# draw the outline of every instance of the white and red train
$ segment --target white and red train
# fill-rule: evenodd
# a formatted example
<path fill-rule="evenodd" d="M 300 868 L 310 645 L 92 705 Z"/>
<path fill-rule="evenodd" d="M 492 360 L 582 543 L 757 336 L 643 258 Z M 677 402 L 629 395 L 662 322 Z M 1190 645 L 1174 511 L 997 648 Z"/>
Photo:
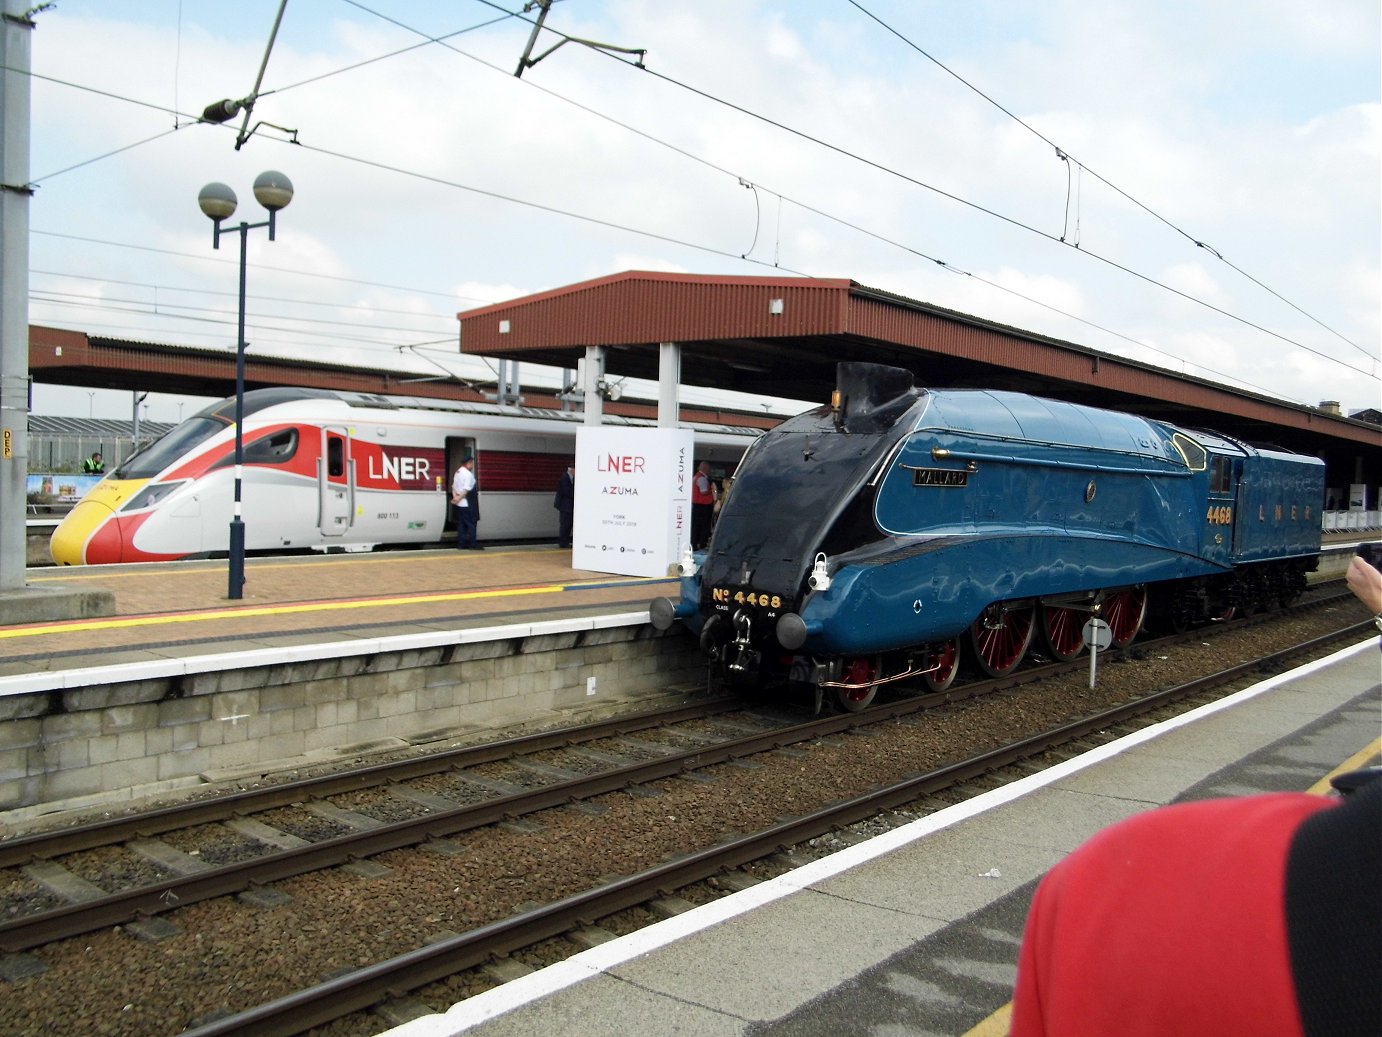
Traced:
<path fill-rule="evenodd" d="M 365 551 L 383 545 L 439 543 L 455 523 L 449 503 L 451 475 L 468 453 L 476 456 L 482 539 L 509 540 L 555 537 L 558 516 L 551 503 L 559 476 L 573 460 L 580 415 L 524 408 L 298 388 L 268 388 L 244 394 L 242 509 L 248 551 L 281 552 L 304 549 Z M 233 504 L 235 399 L 231 398 L 206 408 L 115 469 L 78 503 L 53 532 L 50 549 L 56 564 L 67 565 L 176 560 L 225 554 Z M 697 457 L 732 469 L 759 431 L 726 425 L 693 425 Z M 606 415 L 605 424 L 648 425 L 652 422 Z"/>

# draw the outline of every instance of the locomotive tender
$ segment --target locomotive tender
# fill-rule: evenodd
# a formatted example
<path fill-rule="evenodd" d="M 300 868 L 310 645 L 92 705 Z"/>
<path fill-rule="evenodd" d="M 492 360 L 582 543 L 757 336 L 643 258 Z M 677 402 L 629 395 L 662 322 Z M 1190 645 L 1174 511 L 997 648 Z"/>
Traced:
<path fill-rule="evenodd" d="M 483 534 L 490 539 L 555 538 L 558 518 L 551 501 L 560 475 L 573 460 L 580 416 L 536 409 L 281 386 L 244 393 L 243 510 L 248 550 L 265 552 L 307 549 L 365 551 L 379 545 L 438 543 L 454 521 L 449 501 L 452 475 L 467 454 L 475 454 Z M 235 399 L 210 405 L 113 470 L 82 499 L 53 532 L 49 551 L 59 565 L 172 560 L 226 554 L 233 498 Z M 729 465 L 738 460 L 758 430 L 693 424 L 698 455 Z M 605 424 L 652 425 L 650 421 L 606 415 Z"/>
<path fill-rule="evenodd" d="M 1130 643 L 1149 617 L 1175 629 L 1291 601 L 1301 593 L 1318 560 L 1325 466 L 1316 458 L 1256 447 L 1222 436 L 1125 414 L 1011 392 L 918 389 L 908 371 L 880 365 L 841 363 L 831 404 L 791 418 L 760 438 L 742 459 L 707 551 L 683 562 L 680 600 L 658 599 L 651 607 L 654 624 L 665 630 L 680 618 L 697 634 L 714 674 L 731 685 L 751 686 L 771 677 L 789 677 L 835 694 L 847 709 L 861 709 L 887 681 L 918 677 L 935 690 L 950 686 L 965 654 L 991 677 L 1011 672 L 1029 650 L 1068 660 L 1083 650 L 1083 627 L 1092 614 L 1108 622 L 1115 648 Z"/>

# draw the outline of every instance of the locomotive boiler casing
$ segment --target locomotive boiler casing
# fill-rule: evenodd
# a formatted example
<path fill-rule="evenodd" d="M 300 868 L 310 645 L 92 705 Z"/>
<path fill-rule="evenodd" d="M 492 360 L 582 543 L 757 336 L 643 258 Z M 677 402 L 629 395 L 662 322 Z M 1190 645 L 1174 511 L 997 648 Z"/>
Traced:
<path fill-rule="evenodd" d="M 697 576 L 683 581 L 680 614 L 710 642 L 747 630 L 765 648 L 821 656 L 865 655 L 957 637 L 993 602 L 1047 599 L 1116 587 L 1220 574 L 1242 561 L 1317 553 L 1323 466 L 1316 459 L 1256 450 L 1222 437 L 1194 434 L 1140 417 L 1013 393 L 978 390 L 922 391 L 903 384 L 904 371 L 841 364 L 839 407 L 814 409 L 768 432 L 745 457 Z"/>

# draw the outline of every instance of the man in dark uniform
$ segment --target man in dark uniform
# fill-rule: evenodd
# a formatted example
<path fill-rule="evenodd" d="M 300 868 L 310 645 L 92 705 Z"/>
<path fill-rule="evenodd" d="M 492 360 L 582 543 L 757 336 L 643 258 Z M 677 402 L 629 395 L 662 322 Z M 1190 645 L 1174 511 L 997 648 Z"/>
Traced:
<path fill-rule="evenodd" d="M 574 510 L 574 468 L 568 465 L 557 485 L 553 506 L 559 513 L 559 525 L 558 548 L 571 548 Z"/>

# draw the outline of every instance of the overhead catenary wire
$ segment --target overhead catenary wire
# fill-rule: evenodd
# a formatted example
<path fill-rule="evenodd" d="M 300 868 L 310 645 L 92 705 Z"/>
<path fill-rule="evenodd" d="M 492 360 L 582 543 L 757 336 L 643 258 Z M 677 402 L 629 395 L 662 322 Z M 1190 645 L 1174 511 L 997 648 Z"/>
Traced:
<path fill-rule="evenodd" d="M 190 317 L 201 314 L 218 314 L 224 312 L 213 307 L 125 297 L 103 296 L 100 301 L 103 305 L 131 307 L 140 307 L 151 314 L 163 316 Z M 295 316 L 279 313 L 269 314 L 247 311 L 247 319 L 266 318 L 321 327 L 360 328 L 360 321 L 335 320 L 316 315 Z M 90 304 L 92 297 L 72 292 L 63 292 L 51 289 L 37 289 L 30 293 L 35 300 L 60 304 Z M 393 325 L 371 324 L 372 329 L 385 332 L 393 331 L 415 333 L 418 328 Z M 448 320 L 454 324 L 454 316 L 445 317 L 435 314 L 419 314 L 419 318 L 435 321 Z M 340 306 L 343 311 L 352 307 Z"/>
<path fill-rule="evenodd" d="M 783 123 L 648 68 L 642 61 L 633 62 L 607 50 L 596 51 L 625 65 L 648 73 L 668 83 L 797 136 L 827 149 L 952 200 L 1058 244 L 1063 244 L 1127 274 L 1283 342 L 1355 372 L 1371 377 L 1370 372 L 1363 371 L 1297 340 L 1233 313 L 1093 251 L 1076 246 L 1060 237 L 976 203 Z M 694 160 L 746 184 L 751 183 L 742 176 L 690 153 L 686 150 L 542 87 L 536 87 L 551 96 Z M 394 17 L 377 12 L 357 0 L 347 0 L 354 6 L 396 26 L 430 39 L 427 34 L 403 23 Z M 447 46 L 451 50 L 506 76 L 508 71 L 456 48 Z M 493 0 L 475 0 L 499 11 L 506 10 Z M 562 35 L 559 30 L 545 26 L 547 31 Z M 515 17 L 524 18 L 521 13 L 507 12 Z M 529 86 L 533 85 L 531 79 L 521 80 Z M 1163 355 L 1172 356 L 1159 350 L 1153 350 Z M 752 262 L 745 253 L 742 258 Z"/>
<path fill-rule="evenodd" d="M 513 196 L 478 188 L 437 177 L 432 177 L 425 174 L 417 173 L 384 163 L 376 162 L 369 159 L 353 156 L 323 148 L 313 148 L 324 154 L 348 161 L 356 162 L 360 162 L 405 175 L 414 176 L 418 176 L 436 183 L 468 191 L 473 191 L 496 198 L 502 199 L 509 202 L 525 205 L 542 210 L 563 215 L 572 218 L 578 219 L 630 233 L 637 234 L 657 240 L 668 242 L 684 247 L 696 249 L 718 255 L 771 266 L 775 269 L 780 269 L 785 272 L 796 273 L 801 273 L 801 271 L 797 271 L 782 267 L 776 262 L 768 264 L 761 261 L 748 258 L 746 254 L 736 253 L 730 250 L 713 247 L 698 243 L 683 240 L 671 235 L 655 233 L 626 225 L 613 220 L 599 218 L 584 214 L 576 213 L 561 209 L 541 203 L 517 198 Z M 590 112 L 600 118 L 604 119 L 622 127 L 630 132 L 634 132 L 647 139 L 658 143 L 690 158 L 728 175 L 736 177 L 736 182 L 740 183 L 747 187 L 755 187 L 747 179 L 739 176 L 730 171 L 711 163 L 707 162 L 685 150 L 678 147 L 659 140 L 651 135 L 628 125 L 620 122 L 568 99 L 562 96 L 535 84 L 532 84 L 531 80 L 525 80 L 525 85 L 534 86 L 557 98 L 582 109 Z M 1238 320 L 1266 334 L 1279 338 L 1288 343 L 1299 347 L 1320 356 L 1324 359 L 1334 363 L 1343 363 L 1335 358 L 1318 352 L 1303 344 L 1270 331 L 1255 324 L 1249 321 L 1244 321 L 1232 314 L 1219 310 L 1219 312 L 1233 319 Z M 1101 331 L 1123 338 L 1130 342 L 1142 348 L 1150 349 L 1160 354 L 1171 358 L 1180 363 L 1187 363 L 1184 359 L 1162 351 L 1124 335 L 1110 330 L 1092 322 L 1088 321 L 1082 321 L 1087 325 L 1098 329 Z M 1010 293 L 1029 302 L 1044 306 L 1052 311 L 1077 320 L 1081 319 L 1065 313 L 1057 308 L 1049 306 L 1020 293 L 1013 292 L 1004 286 L 1000 285 L 979 276 L 976 280 L 991 286 Z M 780 219 L 781 202 L 786 201 L 823 216 L 828 219 L 836 219 L 817 207 L 810 206 L 787 197 L 777 192 L 779 196 L 779 217 Z M 953 273 L 964 273 L 965 276 L 975 276 L 961 271 L 959 267 L 949 263 L 929 257 L 924 257 Z M 1152 283 L 1178 294 L 1190 301 L 1198 303 L 1202 305 L 1209 305 L 1193 297 L 1161 284 L 1153 279 L 1148 279 L 1143 275 L 1136 276 L 1143 276 Z M 417 46 L 423 46 L 431 42 L 436 42 L 444 37 L 427 37 L 426 34 L 418 33 L 424 37 L 424 42 Z M 843 225 L 852 227 L 857 231 L 868 234 L 869 232 L 847 221 L 836 220 Z M 905 245 L 899 243 L 893 242 L 896 247 L 906 248 L 907 250 L 919 255 L 925 255 L 917 250 Z M 516 16 L 511 12 L 506 12 L 504 18 L 494 20 L 484 24 L 493 24 L 493 21 L 500 21 L 506 18 Z M 337 73 L 328 73 L 313 78 L 312 80 L 304 80 L 303 82 L 313 82 L 332 74 Z M 416 49 L 416 47 L 410 47 L 391 53 L 396 54 L 404 53 Z M 261 96 L 266 96 L 271 93 L 278 92 L 285 88 L 278 88 L 278 91 L 265 90 Z M 473 57 L 458 49 L 450 48 L 458 54 L 468 57 Z M 738 109 L 757 118 L 762 118 L 762 117 L 743 109 Z M 369 11 L 370 9 L 361 4 L 354 4 L 362 10 Z M 501 70 L 496 68 L 496 70 L 509 77 L 510 73 L 506 70 Z M 871 235 L 881 241 L 886 240 L 882 235 Z M 361 62 L 351 67 L 360 67 L 360 65 L 371 63 L 372 62 Z M 401 25 L 396 19 L 388 18 L 392 23 Z M 684 86 L 675 81 L 668 79 L 669 82 L 679 86 Z M 455 33 L 443 38 L 450 38 L 460 34 Z M 1345 364 L 1344 366 L 1356 371 L 1356 369 Z M 1196 364 L 1195 366 L 1205 369 L 1202 365 Z M 931 189 L 929 185 L 921 184 L 929 189 Z M 757 191 L 755 190 L 755 200 L 757 200 Z M 303 271 L 291 271 L 295 273 L 300 273 Z M 1135 270 L 1127 272 L 1136 274 Z M 764 190 L 772 190 L 765 186 Z M 471 60 L 481 60 L 476 57 Z M 1216 307 L 1210 306 L 1211 309 L 1217 309 Z M 716 99 L 718 103 L 728 103 L 726 102 L 720 102 Z M 401 289 L 407 291 L 413 289 Z M 117 96 L 108 94 L 106 96 Z M 999 215 L 995 213 L 990 213 L 993 215 Z M 362 281 L 359 283 L 370 283 Z M 482 64 L 489 64 L 483 61 Z M 830 146 L 821 142 L 825 146 Z M 104 93 L 102 90 L 97 92 Z M 841 153 L 848 154 L 846 151 Z M 497 6 L 492 4 L 489 6 Z M 660 77 L 665 79 L 668 77 Z"/>
<path fill-rule="evenodd" d="M 501 193 L 406 169 L 377 161 L 317 147 L 296 138 L 282 141 L 266 133 L 263 139 L 285 143 L 346 161 L 354 162 L 402 175 L 425 180 L 440 185 L 476 193 L 512 203 L 688 248 L 730 258 L 737 258 L 750 263 L 801 276 L 812 276 L 805 272 L 781 266 L 776 258 L 770 263 L 728 250 L 649 231 Z M 1269 394 L 1268 390 L 1243 379 L 1185 359 L 1048 304 L 984 277 L 970 273 L 953 264 L 929 255 L 915 248 L 867 230 L 856 224 L 833 216 L 825 211 L 779 193 L 778 199 L 797 205 L 805 210 L 918 256 L 955 274 L 974 278 L 978 282 L 1118 338 L 1183 365 L 1189 363 L 1201 370 L 1232 382 Z M 735 174 L 670 144 L 674 150 L 727 175 Z M 537 88 L 564 102 L 564 97 L 542 87 Z M 658 139 L 641 131 L 634 131 L 652 141 L 661 143 Z M 1338 359 L 1318 354 L 1331 362 L 1342 364 Z M 1344 364 L 1356 373 L 1367 374 Z M 607 118 L 600 113 L 592 111 L 598 117 Z M 568 102 L 584 109 L 578 102 Z M 1308 346 L 1300 345 L 1304 349 L 1313 352 Z M 488 67 L 494 67 L 482 61 Z"/>
<path fill-rule="evenodd" d="M 368 280 L 256 262 L 255 269 L 362 286 L 423 295 L 429 295 L 484 304 L 492 303 L 497 300 L 475 298 L 454 293 Z M 219 256 L 203 255 L 156 247 L 39 229 L 31 230 L 32 234 L 112 247 L 160 254 L 176 258 L 238 266 L 238 260 Z"/>
<path fill-rule="evenodd" d="M 76 281 L 91 281 L 112 285 L 148 290 L 156 295 L 161 292 L 179 294 L 207 295 L 234 299 L 237 295 L 232 292 L 201 288 L 193 288 L 85 274 L 77 274 L 61 271 L 30 268 L 30 275 L 46 276 Z M 420 318 L 454 321 L 454 313 L 422 313 L 415 310 L 396 309 L 389 307 L 333 302 L 310 299 L 269 295 L 257 292 L 254 297 L 261 302 L 277 302 L 305 308 L 316 308 L 412 316 Z M 483 306 L 494 301 L 461 296 L 444 296 L 448 298 L 466 298 Z M 186 258 L 198 258 L 190 255 Z"/>
<path fill-rule="evenodd" d="M 790 133 L 849 158 L 943 196 L 949 199 L 1059 244 L 1068 244 L 1058 237 L 1033 226 L 968 200 L 880 163 L 825 141 L 812 135 L 718 97 L 700 89 L 658 73 L 637 62 L 631 62 L 611 52 L 601 50 L 597 52 L 629 66 L 648 72 L 669 83 Z M 1369 372 L 1363 372 L 1331 356 L 1284 335 L 1173 287 L 1088 249 L 1077 248 L 1076 250 L 1109 265 L 1114 268 L 1178 296 L 1190 302 L 1207 308 L 1224 316 L 1286 343 L 1311 353 L 1329 362 L 1339 364 L 1355 372 L 1371 376 Z M 595 116 L 636 134 L 652 142 L 657 143 L 740 181 L 744 179 L 731 171 L 701 158 L 678 146 L 670 144 L 652 135 L 567 98 L 560 94 L 540 86 L 536 88 L 551 96 L 568 103 Z M 376 11 L 357 0 L 347 0 L 355 7 L 423 38 L 424 42 L 440 44 L 457 54 L 468 58 L 507 77 L 509 73 L 495 65 L 449 45 L 446 41 L 461 33 L 452 33 L 441 36 L 433 36 L 412 27 L 391 16 Z M 716 248 L 699 246 L 663 235 L 649 234 L 648 236 L 725 256 L 734 256 L 732 252 Z M 491 0 L 476 0 L 504 13 L 508 17 L 523 18 L 522 14 L 507 11 Z M 504 195 L 450 182 L 454 186 L 508 200 L 515 200 Z M 612 227 L 622 227 L 617 223 L 566 213 L 577 218 L 590 220 Z M 556 212 L 562 211 L 537 203 L 524 203 L 540 209 Z M 378 162 L 378 167 L 405 173 L 409 171 Z M 744 253 L 739 253 L 739 258 L 752 263 L 761 262 L 750 258 Z M 405 48 L 394 51 L 391 55 L 406 53 L 417 48 Z M 274 92 L 283 92 L 284 87 L 271 91 L 264 91 L 265 95 Z M 112 97 L 119 97 L 103 91 L 93 91 Z M 520 80 L 529 86 L 533 85 L 531 79 Z M 337 154 L 325 149 L 315 149 L 327 154 Z M 775 262 L 774 267 L 797 273 L 801 272 L 779 267 Z M 547 27 L 547 31 L 562 35 L 559 31 Z M 312 82 L 324 77 L 320 76 L 302 82 Z M 294 137 L 292 142 L 296 144 L 303 143 Z M 352 158 L 339 153 L 336 157 Z M 633 233 L 643 233 L 623 227 Z M 1175 358 L 1184 363 L 1184 358 Z M 160 107 L 144 103 L 149 107 Z M 355 67 L 365 63 L 356 63 Z M 418 174 L 426 179 L 425 174 Z M 475 27 L 463 31 L 470 31 Z"/>
<path fill-rule="evenodd" d="M 1304 350 L 1330 362 L 1357 370 L 1339 360 L 1290 337 L 1174 287 L 1116 260 L 1084 247 L 1079 247 L 1033 225 L 985 206 L 808 133 L 650 69 L 643 66 L 643 71 L 667 82 L 813 143 L 833 152 L 931 192 L 1026 232 L 1074 250 L 1114 269 L 1285 343 Z"/>
<path fill-rule="evenodd" d="M 1319 326 L 1355 348 L 1366 356 L 1373 357 L 1365 349 L 1226 258 L 1222 253 L 1110 181 L 1052 141 L 1028 123 L 866 8 L 857 0 L 845 0 L 851 5 L 1022 127 L 1051 147 L 1060 159 L 1091 175 L 1122 197 L 1201 249 L 1205 250 L 1236 272 Z"/>

